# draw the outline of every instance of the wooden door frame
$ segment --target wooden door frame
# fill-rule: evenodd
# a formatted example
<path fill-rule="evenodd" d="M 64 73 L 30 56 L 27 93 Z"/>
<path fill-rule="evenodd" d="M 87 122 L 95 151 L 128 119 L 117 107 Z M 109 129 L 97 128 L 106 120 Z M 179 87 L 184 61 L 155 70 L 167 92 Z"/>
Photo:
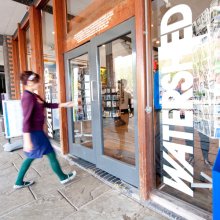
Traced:
<path fill-rule="evenodd" d="M 139 147 L 139 165 L 140 187 L 140 195 L 143 200 L 146 200 L 150 198 L 150 194 L 154 187 L 155 178 L 154 157 L 154 152 L 153 111 L 153 98 L 152 75 L 152 57 L 151 34 L 151 0 L 136 0 L 135 3 L 136 30 L 136 44 L 137 52 L 136 50 L 137 60 L 137 76 L 138 112 Z"/>

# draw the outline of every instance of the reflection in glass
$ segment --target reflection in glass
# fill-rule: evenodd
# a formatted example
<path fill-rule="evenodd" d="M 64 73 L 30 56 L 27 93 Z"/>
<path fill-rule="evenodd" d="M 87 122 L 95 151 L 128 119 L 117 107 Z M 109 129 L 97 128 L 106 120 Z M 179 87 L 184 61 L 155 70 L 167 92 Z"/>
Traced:
<path fill-rule="evenodd" d="M 71 88 L 72 100 L 74 103 L 74 107 L 72 112 L 73 130 L 74 134 L 73 135 L 73 143 L 80 144 L 88 148 L 92 148 L 92 123 L 91 106 L 90 83 L 90 76 L 88 64 L 88 53 L 79 57 L 75 58 L 70 61 L 71 81 Z"/>
<path fill-rule="evenodd" d="M 133 104 L 134 94 L 133 75 L 132 68 L 132 43 L 130 34 L 128 34 L 99 47 L 100 74 L 102 98 L 103 132 L 104 154 L 113 158 L 135 166 L 135 152 L 134 129 L 134 108 Z"/>
<path fill-rule="evenodd" d="M 191 16 L 192 10 L 192 24 L 188 24 L 188 30 L 184 29 L 186 25 L 168 34 L 167 40 L 170 43 L 164 47 L 165 41 L 160 40 L 162 35 L 159 31 L 163 29 L 160 22 L 163 19 L 166 12 L 180 4 L 180 3 L 173 0 L 169 1 L 169 5 L 159 0 L 152 1 L 153 16 L 159 19 L 152 19 L 153 46 L 154 70 L 154 89 L 155 116 L 154 120 L 155 126 L 155 150 L 157 182 L 157 188 L 176 197 L 202 208 L 210 212 L 212 211 L 212 192 L 207 184 L 211 184 L 206 176 L 212 177 L 212 167 L 218 151 L 218 140 L 215 140 L 218 134 L 219 124 L 219 97 L 220 97 L 218 81 L 219 73 L 218 60 L 220 49 L 219 39 L 220 27 L 218 18 L 214 16 L 219 13 L 219 7 L 212 7 L 209 1 L 204 1 L 202 5 L 200 0 L 190 1 L 181 0 L 181 7 L 185 7 L 185 11 L 173 14 L 166 23 L 171 26 L 182 20 L 186 21 L 185 17 Z M 176 31 L 180 32 L 177 38 L 171 36 Z M 159 106 L 155 104 L 162 104 L 162 110 Z"/>

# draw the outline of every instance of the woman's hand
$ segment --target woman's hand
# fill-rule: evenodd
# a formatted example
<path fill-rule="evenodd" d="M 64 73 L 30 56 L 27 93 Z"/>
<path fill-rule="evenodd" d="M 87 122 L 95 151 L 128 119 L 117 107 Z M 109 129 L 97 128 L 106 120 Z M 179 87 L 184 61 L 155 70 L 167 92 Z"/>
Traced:
<path fill-rule="evenodd" d="M 24 133 L 23 136 L 24 137 L 23 150 L 26 152 L 31 152 L 33 149 L 33 145 L 31 140 L 30 133 Z"/>
<path fill-rule="evenodd" d="M 62 103 L 59 104 L 59 107 L 63 108 L 61 107 L 67 108 L 75 106 L 74 105 L 74 104 L 71 100 L 70 102 Z"/>

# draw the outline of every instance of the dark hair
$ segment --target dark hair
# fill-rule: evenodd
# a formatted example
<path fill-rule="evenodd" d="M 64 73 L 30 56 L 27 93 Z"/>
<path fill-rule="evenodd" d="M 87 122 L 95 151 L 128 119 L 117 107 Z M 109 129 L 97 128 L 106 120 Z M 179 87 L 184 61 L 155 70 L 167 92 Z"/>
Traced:
<path fill-rule="evenodd" d="M 22 74 L 21 72 L 20 79 L 23 85 L 27 85 L 27 82 L 30 81 L 35 82 L 33 83 L 38 83 L 40 81 L 40 77 L 39 74 L 35 73 L 31 71 L 24 71 Z"/>

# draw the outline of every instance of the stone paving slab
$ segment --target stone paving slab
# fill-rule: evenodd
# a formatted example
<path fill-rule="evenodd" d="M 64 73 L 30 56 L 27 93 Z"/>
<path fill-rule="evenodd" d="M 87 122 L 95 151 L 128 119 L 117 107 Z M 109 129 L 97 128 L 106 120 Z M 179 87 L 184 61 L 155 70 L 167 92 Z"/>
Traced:
<path fill-rule="evenodd" d="M 23 205 L 29 202 L 34 200 L 34 198 L 28 188 L 20 190 L 14 190 L 13 187 L 17 174 L 17 170 L 16 169 L 11 162 L 6 167 L 5 165 L 5 169 L 0 170 L 0 216 L 13 210 L 18 207 Z"/>
<path fill-rule="evenodd" d="M 81 181 L 76 182 L 73 184 L 69 185 L 69 186 L 62 189 L 61 188 L 61 193 L 76 207 L 79 209 L 82 206 L 86 204 L 110 189 L 110 187 L 103 183 L 101 181 L 94 177 L 90 175 L 81 179 Z"/>
<path fill-rule="evenodd" d="M 65 220 L 77 219 L 78 220 L 83 220 L 87 219 L 92 220 L 120 220 L 118 219 L 127 220 L 136 220 L 141 219 L 158 220 L 163 219 L 158 215 L 154 213 L 147 212 L 143 207 L 134 201 L 121 194 L 114 190 L 111 190 L 103 194 L 92 202 L 85 206 L 77 212 L 65 218 Z M 136 215 L 136 213 L 140 213 L 143 212 L 142 216 L 140 215 Z"/>
<path fill-rule="evenodd" d="M 143 220 L 164 220 L 168 219 L 159 215 L 153 211 L 145 208 L 142 208 L 141 210 L 134 215 L 133 220 L 140 220 L 138 219 Z"/>
<path fill-rule="evenodd" d="M 22 189 L 18 190 L 15 190 L 11 187 L 9 188 L 3 192 L 0 192 L 0 218 L 1 220 L 1 215 L 8 213 L 19 207 L 24 205 L 32 201 L 34 201 L 34 198 L 31 193 L 29 189 L 29 188 Z"/>
<path fill-rule="evenodd" d="M 41 176 L 44 176 L 46 173 L 46 175 L 51 174 L 53 173 L 52 169 L 51 169 L 49 160 L 48 160 L 47 156 L 43 156 L 45 157 L 34 160 L 33 164 L 31 166 L 39 172 Z M 64 160 L 60 160 L 58 156 L 58 158 L 59 162 L 62 168 L 62 169 L 67 166 L 69 166 L 69 165 L 68 161 Z"/>
<path fill-rule="evenodd" d="M 42 197 L 45 194 L 49 194 L 50 192 L 55 190 L 55 189 L 59 190 L 64 189 L 70 186 L 70 185 L 74 185 L 76 182 L 80 182 L 81 181 L 81 177 L 80 176 L 76 176 L 76 178 L 68 184 L 62 185 L 59 180 L 57 176 L 54 174 L 46 176 L 40 177 L 39 177 L 33 181 L 35 181 L 35 184 L 30 187 L 35 197 L 38 198 Z"/>
<path fill-rule="evenodd" d="M 35 197 L 36 198 L 38 199 L 42 197 L 43 195 L 48 194 L 52 191 L 53 191 L 60 187 L 61 185 L 56 175 L 54 174 L 55 175 L 50 175 L 46 177 L 38 177 L 34 179 L 35 183 L 31 186 L 30 187 Z"/>
<path fill-rule="evenodd" d="M 0 175 L 0 193 L 1 193 L 8 190 L 8 189 L 12 189 L 12 188 L 14 184 L 17 173 L 16 169 L 11 163 L 11 166 L 6 168 L 7 169 L 1 170 Z"/>
<path fill-rule="evenodd" d="M 82 169 L 81 169 L 78 167 L 73 165 L 69 165 L 69 166 L 62 167 L 64 173 L 69 173 L 73 171 L 74 170 L 76 171 L 77 175 L 77 177 L 83 178 L 87 176 L 92 175 L 90 174 Z"/>
<path fill-rule="evenodd" d="M 13 166 L 13 164 L 9 161 L 4 161 L 0 162 L 0 172 Z"/>
<path fill-rule="evenodd" d="M 20 158 L 19 154 L 15 152 L 8 152 L 2 151 L 0 154 L 0 160 L 1 162 L 8 161 L 12 162 L 16 159 Z M 0 148 L 2 148 L 1 145 Z"/>
<path fill-rule="evenodd" d="M 59 219 L 63 219 L 67 216 L 76 211 L 76 209 L 69 204 L 63 196 L 56 191 L 55 191 L 45 195 L 39 199 L 25 205 L 19 208 L 18 208 L 6 216 L 5 217 L 1 217 L 2 220 L 14 219 L 18 220 L 22 220 L 27 219 L 36 220 L 41 219 L 39 220 Z"/>

